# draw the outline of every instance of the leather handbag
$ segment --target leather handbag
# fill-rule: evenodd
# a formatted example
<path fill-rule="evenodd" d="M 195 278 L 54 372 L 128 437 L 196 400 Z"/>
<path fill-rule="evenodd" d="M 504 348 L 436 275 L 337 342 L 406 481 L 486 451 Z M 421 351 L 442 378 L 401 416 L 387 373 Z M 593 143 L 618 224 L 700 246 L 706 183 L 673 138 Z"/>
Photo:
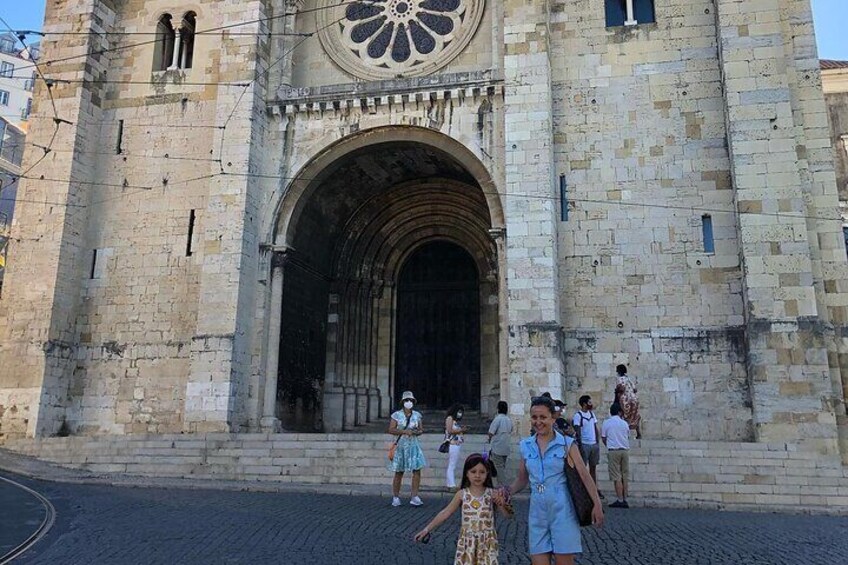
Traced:
<path fill-rule="evenodd" d="M 437 450 L 441 453 L 448 453 L 449 451 L 450 441 L 449 439 L 445 439 L 440 445 Z"/>
<path fill-rule="evenodd" d="M 577 516 L 580 527 L 584 527 L 592 525 L 592 512 L 594 507 L 594 503 L 590 494 L 580 475 L 569 449 L 564 464 L 564 472 L 566 476 L 567 487 Z M 582 460 L 579 464 L 583 464 Z"/>

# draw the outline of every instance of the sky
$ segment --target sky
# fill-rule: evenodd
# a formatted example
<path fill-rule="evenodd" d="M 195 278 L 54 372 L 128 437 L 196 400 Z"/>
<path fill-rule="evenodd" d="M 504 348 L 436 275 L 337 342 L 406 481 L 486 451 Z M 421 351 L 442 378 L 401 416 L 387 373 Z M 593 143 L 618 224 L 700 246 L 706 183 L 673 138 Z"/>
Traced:
<path fill-rule="evenodd" d="M 848 22 L 848 0 L 812 0 L 820 58 L 848 60 L 848 37 L 846 37 L 845 29 Z M 45 0 L 0 0 L 0 17 L 4 18 L 13 29 L 30 29 L 39 30 L 43 21 Z"/>

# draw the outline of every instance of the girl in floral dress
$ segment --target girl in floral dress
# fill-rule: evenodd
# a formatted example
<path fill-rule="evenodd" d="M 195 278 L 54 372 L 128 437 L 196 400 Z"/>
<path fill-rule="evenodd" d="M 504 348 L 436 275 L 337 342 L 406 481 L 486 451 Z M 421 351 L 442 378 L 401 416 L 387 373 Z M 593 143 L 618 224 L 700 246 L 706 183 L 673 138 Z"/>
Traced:
<path fill-rule="evenodd" d="M 494 513 L 493 486 L 489 462 L 480 454 L 472 454 L 465 461 L 460 489 L 454 496 L 449 504 L 422 530 L 415 535 L 414 541 L 429 542 L 430 532 L 442 524 L 458 509 L 462 509 L 461 528 L 455 555 L 454 565 L 497 565 L 499 548 L 494 523 Z M 504 516 L 512 516 L 511 508 L 506 502 L 498 508 Z"/>

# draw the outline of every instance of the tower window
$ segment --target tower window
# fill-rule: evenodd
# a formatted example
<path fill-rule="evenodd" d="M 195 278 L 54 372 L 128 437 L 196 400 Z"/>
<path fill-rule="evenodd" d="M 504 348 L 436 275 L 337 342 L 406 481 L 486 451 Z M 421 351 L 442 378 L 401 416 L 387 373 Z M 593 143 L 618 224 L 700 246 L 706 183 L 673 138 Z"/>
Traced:
<path fill-rule="evenodd" d="M 605 0 L 606 23 L 607 27 L 632 26 L 647 23 L 651 23 L 656 21 L 654 4 L 654 0 Z"/>
<path fill-rule="evenodd" d="M 192 68 L 195 34 L 196 16 L 194 12 L 187 12 L 183 18 L 179 32 L 180 41 L 179 45 L 178 62 L 178 68 L 184 69 L 188 69 Z"/>
<path fill-rule="evenodd" d="M 157 24 L 156 39 L 154 50 L 154 71 L 160 71 L 176 69 L 192 69 L 195 37 L 196 17 L 195 12 L 187 12 L 183 17 L 178 28 L 174 28 L 172 15 L 163 13 Z"/>
<path fill-rule="evenodd" d="M 156 29 L 156 41 L 154 49 L 154 71 L 160 71 L 167 70 L 172 64 L 174 57 L 175 39 L 176 35 L 172 23 L 172 16 L 169 14 L 163 14 L 159 19 Z"/>

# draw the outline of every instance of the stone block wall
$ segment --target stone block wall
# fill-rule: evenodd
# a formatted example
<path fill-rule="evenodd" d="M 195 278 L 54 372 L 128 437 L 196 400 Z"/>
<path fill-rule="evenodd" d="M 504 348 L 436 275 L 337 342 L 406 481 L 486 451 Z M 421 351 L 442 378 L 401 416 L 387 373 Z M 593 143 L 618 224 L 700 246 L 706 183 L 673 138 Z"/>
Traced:
<path fill-rule="evenodd" d="M 238 283 L 242 274 L 255 279 L 258 250 L 249 228 L 259 213 L 250 195 L 250 145 L 263 136 L 264 81 L 252 70 L 269 46 L 247 34 L 265 20 L 265 2 L 199 2 L 187 7 L 172 2 L 136 0 L 111 7 L 112 2 L 56 3 L 48 10 L 46 28 L 66 30 L 67 22 L 94 33 L 87 44 L 44 42 L 44 60 L 72 58 L 66 67 L 51 66 L 51 77 L 86 78 L 95 86 L 79 86 L 78 81 L 54 90 L 61 117 L 74 122 L 59 129 L 79 136 L 76 144 L 58 136 L 55 151 L 33 171 L 55 179 L 73 179 L 75 169 L 61 170 L 59 158 L 87 167 L 87 176 L 67 185 L 69 210 L 83 209 L 86 216 L 65 231 L 74 236 L 72 254 L 61 251 L 59 259 L 71 262 L 69 273 L 54 276 L 61 287 L 40 301 L 46 312 L 17 308 L 2 342 L 5 356 L 0 376 L 3 390 L 0 437 L 25 433 L 54 433 L 64 419 L 75 434 L 166 433 L 198 428 L 228 429 L 246 425 L 249 369 L 247 330 L 236 331 L 237 317 L 252 320 L 252 287 Z M 99 32 L 152 32 L 161 13 L 171 12 L 177 22 L 189 8 L 197 13 L 197 31 L 239 22 L 254 22 L 235 34 L 197 34 L 193 68 L 153 72 L 153 42 L 138 40 L 139 35 L 103 35 Z M 49 269 L 30 259 L 58 252 L 53 243 L 25 236 L 10 256 L 13 275 L 2 302 L 34 304 L 40 300 L 19 278 L 50 280 Z M 42 348 L 64 359 L 59 388 L 51 393 L 56 414 L 38 416 Z M 32 131 L 35 142 L 47 146 L 52 129 L 52 113 L 42 91 Z M 22 236 L 44 223 L 44 205 L 23 207 L 18 218 Z M 66 333 L 54 339 L 23 320 L 24 314 L 40 317 Z M 50 197 L 61 210 L 65 202 L 54 186 Z M 100 57 L 85 58 L 85 50 L 104 49 Z M 65 106 L 81 105 L 79 119 Z M 32 182 L 28 198 L 45 183 Z M 244 88 L 256 76 L 260 87 Z M 40 157 L 31 150 L 30 164 Z M 67 303 L 66 315 L 56 308 Z"/>
<path fill-rule="evenodd" d="M 656 22 L 632 27 L 607 28 L 602 2 L 554 2 L 551 14 L 556 175 L 563 175 L 567 186 L 568 220 L 558 222 L 560 282 L 568 401 L 573 407 L 581 393 L 591 394 L 602 412 L 612 399 L 616 364 L 625 363 L 636 378 L 650 437 L 739 440 L 752 438 L 750 400 L 747 390 L 743 336 L 744 312 L 730 157 L 726 145 L 725 113 L 713 1 L 663 0 L 656 2 Z M 706 252 L 701 228 L 704 214 L 713 222 L 714 251 Z"/>
<path fill-rule="evenodd" d="M 843 453 L 848 453 L 844 400 L 848 386 L 848 270 L 838 217 L 837 192 L 808 0 L 656 0 L 657 23 L 606 29 L 602 1 L 490 2 L 466 51 L 433 76 L 363 82 L 343 72 L 313 38 L 285 34 L 315 32 L 317 2 L 204 0 L 192 4 L 200 29 L 246 24 L 198 36 L 193 69 L 152 72 L 153 47 L 99 32 L 152 30 L 161 13 L 183 9 L 167 0 L 52 2 L 46 28 L 98 32 L 44 45 L 45 59 L 73 57 L 50 72 L 69 81 L 52 87 L 60 123 L 53 150 L 41 163 L 46 179 L 24 181 L 5 294 L 0 301 L 0 436 L 54 434 L 65 420 L 78 434 L 203 433 L 256 428 L 265 399 L 271 331 L 269 253 L 299 243 L 287 240 L 288 223 L 304 205 L 290 198 L 322 173 L 312 167 L 347 142 L 361 149 L 389 130 L 392 142 L 417 143 L 429 131 L 453 145 L 460 168 L 480 183 L 492 216 L 489 235 L 497 248 L 498 388 L 517 418 L 525 412 L 528 397 L 548 390 L 572 404 L 585 391 L 605 403 L 611 399 L 615 364 L 626 363 L 638 381 L 649 436 L 674 439 L 807 442 L 832 457 L 842 432 Z M 55 127 L 43 90 L 38 94 L 32 132 L 34 143 L 48 146 Z M 317 205 L 301 220 L 319 227 L 327 220 Z M 561 219 L 560 178 L 566 184 L 568 219 Z M 710 220 L 715 249 L 706 249 L 703 232 Z M 32 149 L 25 168 L 43 157 Z M 388 362 L 377 369 L 382 379 L 390 374 Z"/>

